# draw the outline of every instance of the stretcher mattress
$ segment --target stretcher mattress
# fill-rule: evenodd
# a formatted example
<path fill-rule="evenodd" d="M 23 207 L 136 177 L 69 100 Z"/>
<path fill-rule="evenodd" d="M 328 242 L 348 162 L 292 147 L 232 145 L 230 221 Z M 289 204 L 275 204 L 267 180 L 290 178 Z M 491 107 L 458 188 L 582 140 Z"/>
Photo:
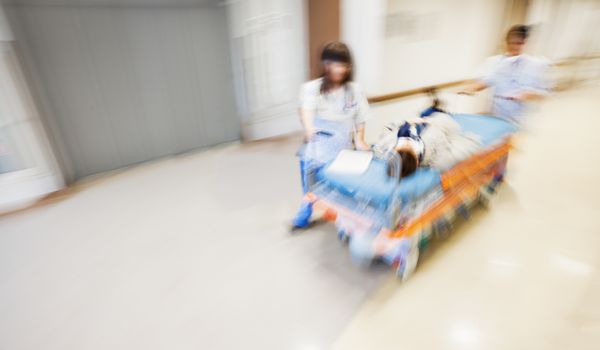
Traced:
<path fill-rule="evenodd" d="M 393 179 L 387 176 L 387 165 L 383 160 L 372 160 L 366 172 L 360 175 L 342 175 L 329 172 L 326 166 L 317 174 L 320 181 L 330 187 L 346 195 L 367 201 L 372 205 L 379 207 L 387 207 L 394 198 L 399 198 L 403 204 L 409 203 L 416 200 L 436 187 L 440 187 L 441 179 L 441 174 L 438 170 L 427 168 L 420 168 L 413 174 L 403 179 L 398 183 Z M 516 131 L 516 127 L 510 123 L 494 117 L 482 115 L 462 114 L 454 114 L 454 118 L 461 126 L 463 131 L 478 134 L 484 149 L 500 141 L 506 136 Z"/>

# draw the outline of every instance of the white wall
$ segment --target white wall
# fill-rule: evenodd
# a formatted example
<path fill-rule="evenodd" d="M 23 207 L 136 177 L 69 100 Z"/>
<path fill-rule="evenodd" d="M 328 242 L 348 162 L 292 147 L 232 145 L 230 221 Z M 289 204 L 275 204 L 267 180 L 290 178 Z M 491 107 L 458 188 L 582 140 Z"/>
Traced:
<path fill-rule="evenodd" d="M 377 0 L 373 1 L 343 0 L 343 39 L 349 43 L 354 51 L 358 73 L 357 80 L 370 96 L 388 93 L 447 82 L 472 78 L 486 58 L 496 53 L 504 31 L 505 2 L 501 0 L 480 1 L 476 0 Z M 383 124 L 389 121 L 413 117 L 430 103 L 426 95 L 372 106 L 373 117 L 367 128 L 367 139 L 374 140 Z M 448 104 L 448 109 L 458 112 L 483 112 L 487 106 L 485 95 L 469 98 L 444 93 L 442 97 Z"/>
<path fill-rule="evenodd" d="M 387 0 L 341 0 L 341 39 L 351 47 L 354 58 L 356 62 L 355 73 L 355 80 L 359 82 L 364 90 L 369 95 L 381 90 L 381 82 L 385 80 L 383 75 L 384 71 L 383 63 L 385 52 L 385 17 L 387 10 Z"/>
<path fill-rule="evenodd" d="M 600 22 L 600 2 L 592 0 L 533 0 L 528 15 L 528 23 L 537 26 L 529 46 L 533 53 L 543 55 L 551 59 L 556 60 L 578 56 L 596 55 L 600 54 L 600 35 L 598 35 L 598 26 Z"/>
<path fill-rule="evenodd" d="M 357 80 L 362 84 L 369 95 L 375 95 L 472 77 L 476 69 L 486 57 L 494 53 L 502 36 L 502 25 L 505 1 L 499 0 L 482 1 L 474 0 L 431 0 L 427 1 L 407 0 L 378 0 L 366 2 L 357 0 L 343 0 L 343 16 L 342 36 L 351 46 L 355 53 L 358 73 Z"/>
<path fill-rule="evenodd" d="M 51 192 L 58 190 L 64 186 L 63 177 L 57 163 L 41 122 L 38 107 L 34 101 L 30 88 L 20 62 L 12 30 L 3 9 L 0 4 L 0 212 L 13 210 L 30 203 Z"/>
<path fill-rule="evenodd" d="M 437 0 L 424 1 L 408 0 L 341 0 L 341 36 L 352 48 L 356 63 L 356 79 L 364 88 L 368 96 L 472 77 L 476 69 L 497 47 L 503 29 L 504 1 L 455 0 L 451 1 Z M 305 1 L 297 0 L 274 1 L 262 0 L 238 0 L 227 2 L 237 102 L 241 115 L 244 139 L 255 139 L 282 134 L 299 129 L 296 100 L 299 86 L 307 76 Z M 386 17 L 389 13 L 413 19 L 418 28 L 408 33 L 386 35 Z"/>
<path fill-rule="evenodd" d="M 4 10 L 1 4 L 0 5 L 0 41 L 10 41 L 14 40 L 14 37 L 8 21 L 8 19 L 5 14 Z"/>
<path fill-rule="evenodd" d="M 53 0 L 51 5 L 41 0 L 22 0 L 5 8 L 26 56 L 40 96 L 45 100 L 43 113 L 54 126 L 55 138 L 64 142 L 73 178 L 80 177 L 239 138 L 240 125 L 235 108 L 227 32 L 226 9 L 207 1 L 161 0 L 145 1 L 129 0 L 120 2 L 104 1 L 73 1 Z"/>
<path fill-rule="evenodd" d="M 252 140 L 284 134 L 301 129 L 297 114 L 299 86 L 308 75 L 305 10 L 305 2 L 301 0 L 283 0 L 279 1 L 257 0 L 239 0 L 227 2 L 229 28 L 236 89 L 236 97 L 238 108 L 241 114 L 243 139 Z"/>

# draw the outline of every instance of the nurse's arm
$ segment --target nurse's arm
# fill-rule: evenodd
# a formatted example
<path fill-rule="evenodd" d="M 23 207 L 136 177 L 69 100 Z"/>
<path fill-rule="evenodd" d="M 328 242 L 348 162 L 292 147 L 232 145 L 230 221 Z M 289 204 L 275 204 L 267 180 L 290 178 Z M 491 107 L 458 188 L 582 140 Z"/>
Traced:
<path fill-rule="evenodd" d="M 310 140 L 315 133 L 316 131 L 314 127 L 314 121 L 315 111 L 310 109 L 300 108 L 299 112 L 300 116 L 300 118 L 304 131 L 304 133 L 306 141 Z"/>
<path fill-rule="evenodd" d="M 546 68 L 542 73 L 536 84 L 533 85 L 524 89 L 513 97 L 513 99 L 524 102 L 533 101 L 538 101 L 544 98 L 549 94 L 552 89 L 552 83 L 548 77 L 547 70 L 550 68 Z"/>
<path fill-rule="evenodd" d="M 489 86 L 482 80 L 476 80 L 476 81 L 472 83 L 464 89 L 458 92 L 460 94 L 468 95 L 472 95 L 477 92 L 481 91 L 487 88 Z"/>
<path fill-rule="evenodd" d="M 551 68 L 548 62 L 543 62 L 540 67 L 538 71 L 534 71 L 533 75 L 535 78 L 532 84 L 524 89 L 513 97 L 516 100 L 524 102 L 533 101 L 538 101 L 544 98 L 549 94 L 553 87 L 553 83 L 550 77 L 549 72 Z"/>
<path fill-rule="evenodd" d="M 365 123 L 361 123 L 356 129 L 355 141 L 355 145 L 356 149 L 361 150 L 369 150 L 370 146 L 365 142 Z"/>
<path fill-rule="evenodd" d="M 548 93 L 543 92 L 526 90 L 521 92 L 515 96 L 512 97 L 512 99 L 519 101 L 525 102 L 530 101 L 538 101 L 544 98 L 547 94 Z"/>

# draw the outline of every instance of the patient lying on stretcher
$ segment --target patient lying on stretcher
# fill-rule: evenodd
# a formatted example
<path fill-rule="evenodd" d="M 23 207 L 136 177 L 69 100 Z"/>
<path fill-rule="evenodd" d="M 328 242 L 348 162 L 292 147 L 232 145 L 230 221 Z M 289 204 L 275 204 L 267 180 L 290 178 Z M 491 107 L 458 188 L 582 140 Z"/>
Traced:
<path fill-rule="evenodd" d="M 399 155 L 401 159 L 401 177 L 405 177 L 411 174 L 420 166 L 429 167 L 444 171 L 475 153 L 482 146 L 478 135 L 464 132 L 456 121 L 448 114 L 435 109 L 429 114 L 422 114 L 421 118 L 407 121 L 400 125 L 387 125 L 383 136 L 374 147 L 381 150 L 389 150 L 394 149 Z"/>

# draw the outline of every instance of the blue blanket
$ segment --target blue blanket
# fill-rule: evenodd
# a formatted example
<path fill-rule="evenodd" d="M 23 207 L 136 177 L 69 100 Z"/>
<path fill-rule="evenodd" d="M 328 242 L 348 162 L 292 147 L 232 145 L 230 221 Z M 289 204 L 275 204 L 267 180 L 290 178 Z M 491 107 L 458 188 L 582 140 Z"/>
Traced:
<path fill-rule="evenodd" d="M 513 124 L 501 119 L 492 116 L 468 114 L 454 114 L 453 116 L 456 121 L 460 124 L 463 131 L 473 133 L 479 135 L 481 143 L 485 146 L 489 146 L 503 139 L 504 137 L 517 131 L 517 127 Z"/>

